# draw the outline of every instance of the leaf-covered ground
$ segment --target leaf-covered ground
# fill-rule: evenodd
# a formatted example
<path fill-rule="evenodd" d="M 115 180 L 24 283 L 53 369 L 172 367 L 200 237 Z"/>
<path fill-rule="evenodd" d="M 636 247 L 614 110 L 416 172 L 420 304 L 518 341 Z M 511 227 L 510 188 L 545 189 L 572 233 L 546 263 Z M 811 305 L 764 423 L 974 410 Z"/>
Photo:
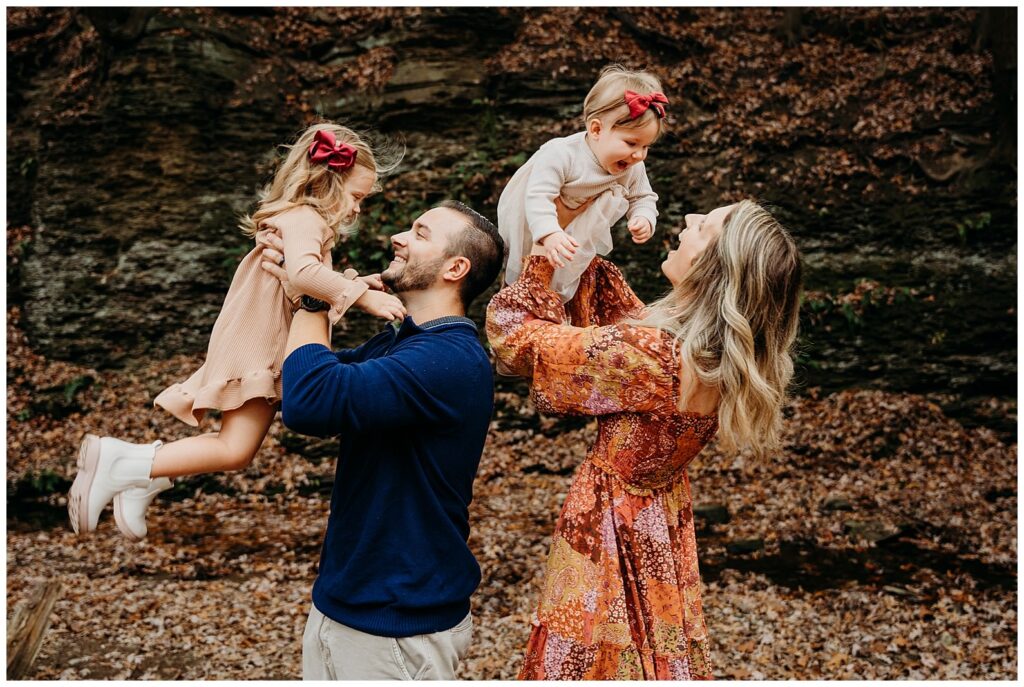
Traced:
<path fill-rule="evenodd" d="M 1016 444 L 1006 445 L 985 428 L 965 429 L 922 397 L 862 391 L 797 399 L 788 410 L 786 448 L 766 466 L 725 458 L 710 448 L 691 469 L 695 504 L 724 506 L 728 523 L 712 507 L 698 512 L 705 609 L 719 678 L 1015 679 L 1017 658 Z M 9 615 L 43 580 L 58 579 L 64 586 L 30 679 L 294 679 L 300 676 L 300 640 L 326 516 L 334 458 L 334 443 L 300 438 L 276 423 L 252 467 L 241 473 L 183 480 L 151 509 L 149 539 L 136 545 L 119 537 L 108 511 L 94 537 L 78 540 L 66 524 L 63 495 L 73 474 L 75 448 L 85 430 L 141 441 L 182 437 L 192 431 L 149 406 L 156 391 L 190 371 L 194 361 L 183 356 L 133 372 L 101 372 L 46 360 L 32 353 L 17 325 L 18 310 L 8 309 L 7 599 Z M 476 484 L 470 543 L 483 569 L 483 583 L 474 598 L 475 639 L 461 675 L 468 679 L 515 677 L 542 575 L 548 542 L 564 493 L 594 431 L 593 425 L 539 417 L 521 394 L 499 392 L 496 415 Z"/>

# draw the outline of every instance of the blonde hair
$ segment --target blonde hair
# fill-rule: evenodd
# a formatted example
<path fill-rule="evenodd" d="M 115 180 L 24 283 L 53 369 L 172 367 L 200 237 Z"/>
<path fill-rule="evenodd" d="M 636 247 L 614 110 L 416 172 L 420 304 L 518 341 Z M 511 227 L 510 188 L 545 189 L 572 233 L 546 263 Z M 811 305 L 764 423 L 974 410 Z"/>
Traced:
<path fill-rule="evenodd" d="M 593 118 L 603 119 L 610 116 L 615 127 L 634 128 L 642 128 L 654 120 L 658 123 L 658 137 L 666 128 L 664 118 L 660 117 L 653 107 L 635 119 L 630 118 L 629 109 L 625 102 L 625 90 L 631 90 L 642 93 L 662 90 L 660 80 L 650 72 L 630 70 L 618 64 L 612 64 L 603 68 L 598 79 L 584 100 L 583 111 L 584 128 Z"/>
<path fill-rule="evenodd" d="M 780 446 L 781 411 L 794 370 L 792 351 L 797 333 L 802 270 L 799 252 L 791 236 L 770 213 L 751 200 L 743 200 L 728 215 L 719 236 L 712 239 L 685 276 L 667 296 L 652 304 L 639 324 L 658 328 L 674 335 L 685 375 L 678 408 L 685 409 L 700 384 L 719 391 L 719 444 L 727 453 L 749 448 L 760 459 Z"/>
<path fill-rule="evenodd" d="M 372 191 L 380 191 L 380 176 L 393 170 L 401 160 L 405 150 L 398 151 L 390 144 L 382 144 L 383 153 L 374 151 L 361 135 L 348 128 L 329 121 L 321 121 L 304 130 L 291 146 L 281 146 L 288 151 L 271 181 L 259 193 L 256 211 L 241 218 L 240 227 L 244 233 L 253 237 L 266 219 L 300 205 L 309 205 L 321 215 L 337 236 L 354 230 L 355 223 L 348 195 L 344 193 L 345 185 L 353 170 L 360 167 L 372 172 L 375 178 Z M 310 162 L 308 152 L 316 134 L 320 129 L 333 133 L 338 144 L 345 143 L 353 147 L 357 152 L 354 164 L 345 171 L 335 172 L 325 164 Z"/>

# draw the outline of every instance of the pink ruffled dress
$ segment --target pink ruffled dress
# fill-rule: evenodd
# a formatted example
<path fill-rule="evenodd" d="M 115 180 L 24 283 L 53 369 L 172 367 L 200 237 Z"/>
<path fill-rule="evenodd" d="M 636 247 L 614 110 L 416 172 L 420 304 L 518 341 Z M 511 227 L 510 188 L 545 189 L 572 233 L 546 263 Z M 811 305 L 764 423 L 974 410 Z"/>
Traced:
<path fill-rule="evenodd" d="M 280 235 L 284 243 L 285 265 L 289 280 L 296 291 L 331 303 L 330 319 L 332 326 L 368 288 L 366 284 L 346 278 L 332 270 L 331 251 L 335 241 L 334 233 L 319 214 L 309 206 L 299 206 L 264 221 L 256 237 L 256 246 L 242 260 L 235 272 L 221 311 L 213 327 L 204 364 L 184 382 L 170 385 L 153 402 L 187 424 L 197 427 L 208 409 L 232 410 L 255 398 L 264 398 L 269 404 L 281 400 L 281 372 L 293 308 L 277 278 L 262 269 L 260 247 L 266 234 L 272 232 Z"/>

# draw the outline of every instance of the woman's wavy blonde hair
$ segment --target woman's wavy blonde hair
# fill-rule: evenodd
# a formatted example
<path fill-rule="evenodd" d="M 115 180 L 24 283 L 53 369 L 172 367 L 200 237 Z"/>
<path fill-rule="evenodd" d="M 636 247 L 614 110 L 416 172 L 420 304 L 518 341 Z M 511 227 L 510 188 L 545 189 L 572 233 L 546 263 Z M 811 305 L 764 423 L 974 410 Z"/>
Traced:
<path fill-rule="evenodd" d="M 241 218 L 240 229 L 249 236 L 254 236 L 266 219 L 300 205 L 309 205 L 321 215 L 337 236 L 354 231 L 356 218 L 352 217 L 352 207 L 345 189 L 346 182 L 356 167 L 362 167 L 376 175 L 372 191 L 380 191 L 380 177 L 392 171 L 400 162 L 404 154 L 404 148 L 400 149 L 389 143 L 380 144 L 376 153 L 366 141 L 367 136 L 330 121 L 321 121 L 304 130 L 293 144 L 283 146 L 287 151 L 271 182 L 260 190 L 256 211 Z M 354 166 L 341 172 L 332 171 L 326 164 L 310 162 L 308 152 L 316 133 L 322 129 L 333 133 L 338 143 L 346 143 L 357 150 Z"/>
<path fill-rule="evenodd" d="M 583 112 L 584 128 L 588 127 L 591 120 L 595 118 L 601 119 L 610 115 L 614 117 L 613 126 L 627 128 L 641 128 L 647 126 L 652 120 L 658 123 L 657 139 L 665 131 L 666 125 L 664 118 L 659 117 L 654 108 L 650 108 L 642 115 L 632 120 L 629 115 L 629 108 L 625 101 L 625 90 L 631 90 L 642 93 L 662 90 L 661 82 L 654 74 L 644 71 L 630 70 L 619 64 L 611 64 L 604 67 L 600 73 L 598 79 L 584 100 Z"/>
<path fill-rule="evenodd" d="M 792 354 L 797 333 L 802 270 L 799 252 L 791 236 L 769 212 L 751 200 L 743 200 L 727 215 L 720 235 L 712 239 L 685 276 L 667 296 L 652 304 L 638 324 L 659 328 L 675 336 L 683 370 L 694 374 L 685 374 L 678 408 L 685 409 L 701 383 L 719 392 L 719 446 L 729 453 L 749 448 L 759 459 L 780 447 L 781 411 L 794 370 Z"/>

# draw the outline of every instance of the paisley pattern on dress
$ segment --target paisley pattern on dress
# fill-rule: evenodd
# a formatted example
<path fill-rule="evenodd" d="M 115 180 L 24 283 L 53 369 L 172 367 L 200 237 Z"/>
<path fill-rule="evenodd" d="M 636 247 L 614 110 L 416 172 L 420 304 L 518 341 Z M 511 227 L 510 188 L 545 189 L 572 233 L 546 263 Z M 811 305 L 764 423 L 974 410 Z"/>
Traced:
<path fill-rule="evenodd" d="M 669 336 L 656 329 L 616 323 L 641 316 L 643 307 L 614 264 L 596 258 L 582 277 L 575 298 L 564 306 L 548 287 L 552 270 L 544 258 L 530 257 L 521 278 L 495 295 L 487 311 L 487 334 L 497 358 L 514 372 L 532 378 L 531 396 L 540 412 L 598 416 L 598 437 L 575 476 L 556 525 L 544 585 L 519 679 L 558 679 L 711 679 L 712 669 L 700 595 L 700 581 L 687 466 L 715 434 L 717 417 L 677 411 L 679 361 Z"/>

